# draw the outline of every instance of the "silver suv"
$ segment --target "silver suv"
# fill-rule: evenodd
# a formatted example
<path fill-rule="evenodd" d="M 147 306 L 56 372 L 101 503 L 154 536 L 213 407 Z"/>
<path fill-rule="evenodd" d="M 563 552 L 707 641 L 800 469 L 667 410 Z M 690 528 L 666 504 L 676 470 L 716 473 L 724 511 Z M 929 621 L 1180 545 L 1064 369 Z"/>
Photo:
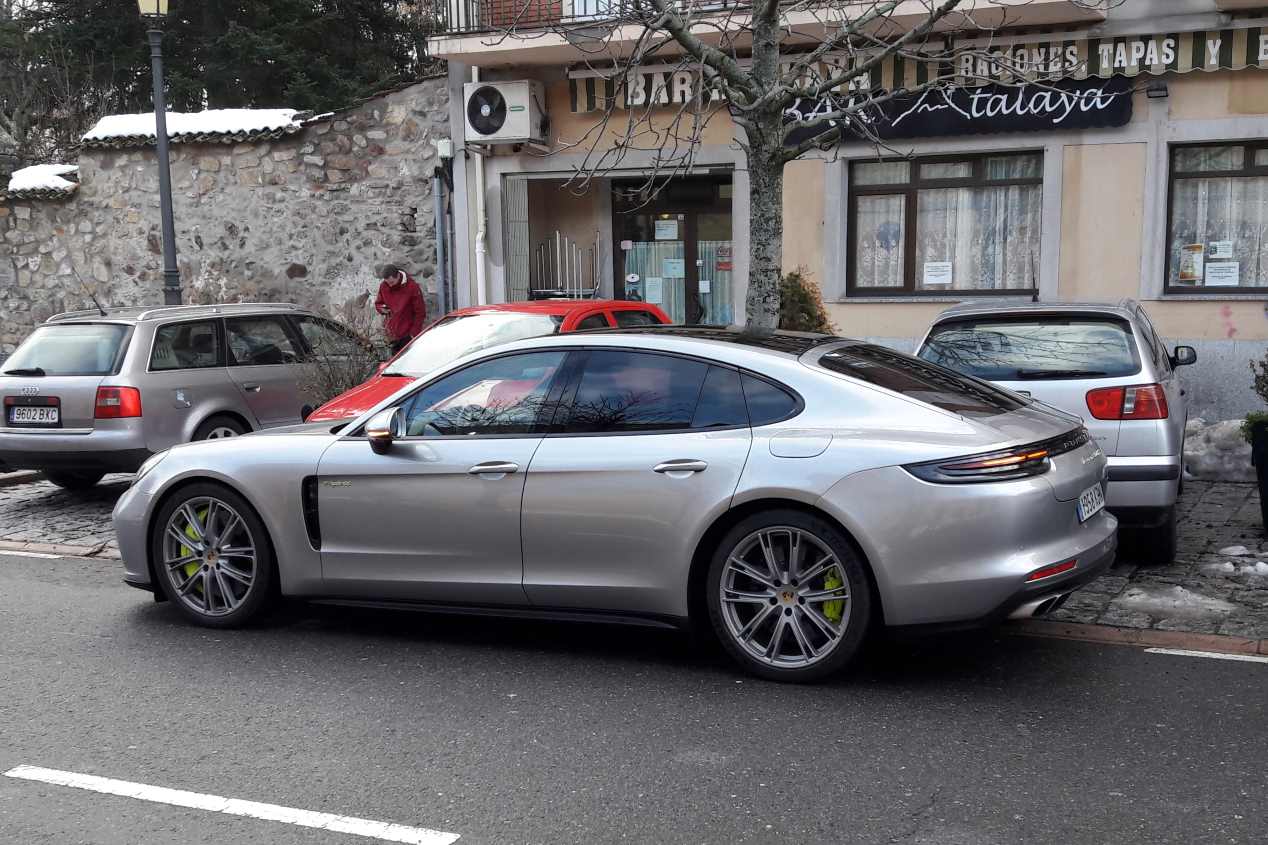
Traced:
<path fill-rule="evenodd" d="M 1141 306 L 1131 299 L 1116 304 L 1070 303 L 966 304 L 950 308 L 936 318 L 917 351 L 919 357 L 998 384 L 1080 417 L 1109 460 L 1107 506 L 1124 525 L 1147 528 L 1141 535 L 1150 562 L 1166 563 L 1174 558 L 1176 542 L 1175 505 L 1182 476 L 1184 430 L 1188 415 L 1185 393 L 1176 377 L 1175 368 L 1197 361 L 1194 348 L 1182 345 L 1168 351 Z"/>
<path fill-rule="evenodd" d="M 133 472 L 151 455 L 180 442 L 235 436 L 262 428 L 301 422 L 320 399 L 304 395 L 301 385 L 302 367 L 316 356 L 351 356 L 363 354 L 368 342 L 340 324 L 289 304 L 237 304 L 71 312 L 53 317 L 39 327 L 0 367 L 0 392 L 5 410 L 0 422 L 0 469 L 40 469 L 54 483 L 69 489 L 91 487 L 107 472 Z"/>

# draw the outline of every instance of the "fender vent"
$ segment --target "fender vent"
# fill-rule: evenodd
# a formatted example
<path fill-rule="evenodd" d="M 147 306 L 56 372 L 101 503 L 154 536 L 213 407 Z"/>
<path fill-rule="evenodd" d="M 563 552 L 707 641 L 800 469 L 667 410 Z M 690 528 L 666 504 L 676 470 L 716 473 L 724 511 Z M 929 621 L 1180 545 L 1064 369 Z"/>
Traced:
<path fill-rule="evenodd" d="M 301 502 L 305 526 L 311 546 L 316 550 L 321 550 L 321 541 L 318 500 L 318 479 L 314 476 L 310 476 L 303 479 L 301 489 Z"/>

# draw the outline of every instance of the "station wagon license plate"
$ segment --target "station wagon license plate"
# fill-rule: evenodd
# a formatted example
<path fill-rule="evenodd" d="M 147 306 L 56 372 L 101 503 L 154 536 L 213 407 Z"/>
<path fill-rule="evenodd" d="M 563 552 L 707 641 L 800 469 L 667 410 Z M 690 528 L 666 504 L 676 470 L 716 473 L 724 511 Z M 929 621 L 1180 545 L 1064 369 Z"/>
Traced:
<path fill-rule="evenodd" d="M 1096 484 L 1082 492 L 1078 498 L 1077 509 L 1080 523 L 1085 522 L 1104 508 L 1105 502 L 1103 490 L 1101 484 Z"/>
<path fill-rule="evenodd" d="M 60 407 L 53 398 L 42 398 L 38 400 L 10 400 L 6 402 L 7 408 L 6 422 L 10 426 L 51 427 L 61 426 Z M 23 404 L 10 404 L 15 401 Z"/>

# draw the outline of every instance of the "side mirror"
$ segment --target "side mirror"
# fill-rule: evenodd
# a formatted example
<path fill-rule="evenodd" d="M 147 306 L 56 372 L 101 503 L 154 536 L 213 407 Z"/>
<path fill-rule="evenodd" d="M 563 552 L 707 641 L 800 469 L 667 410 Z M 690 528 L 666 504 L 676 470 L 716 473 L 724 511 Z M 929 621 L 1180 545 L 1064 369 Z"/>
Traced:
<path fill-rule="evenodd" d="M 1185 366 L 1194 364 L 1197 360 L 1197 354 L 1195 348 L 1188 346 L 1180 345 L 1175 348 L 1171 361 L 1173 367 Z"/>
<path fill-rule="evenodd" d="M 372 417 L 365 427 L 365 434 L 369 441 L 372 450 L 377 454 L 386 454 L 391 448 L 394 441 L 405 436 L 405 420 L 403 410 L 399 407 L 384 409 Z"/>

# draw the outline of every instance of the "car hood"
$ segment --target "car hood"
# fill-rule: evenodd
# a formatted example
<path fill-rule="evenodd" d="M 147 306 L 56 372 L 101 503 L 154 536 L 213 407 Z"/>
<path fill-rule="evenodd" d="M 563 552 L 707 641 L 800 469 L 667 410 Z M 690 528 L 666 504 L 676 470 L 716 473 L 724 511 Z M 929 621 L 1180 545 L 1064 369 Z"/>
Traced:
<path fill-rule="evenodd" d="M 309 422 L 333 422 L 359 416 L 416 379 L 411 376 L 390 376 L 376 375 L 367 381 L 343 393 L 321 406 L 308 417 Z"/>

